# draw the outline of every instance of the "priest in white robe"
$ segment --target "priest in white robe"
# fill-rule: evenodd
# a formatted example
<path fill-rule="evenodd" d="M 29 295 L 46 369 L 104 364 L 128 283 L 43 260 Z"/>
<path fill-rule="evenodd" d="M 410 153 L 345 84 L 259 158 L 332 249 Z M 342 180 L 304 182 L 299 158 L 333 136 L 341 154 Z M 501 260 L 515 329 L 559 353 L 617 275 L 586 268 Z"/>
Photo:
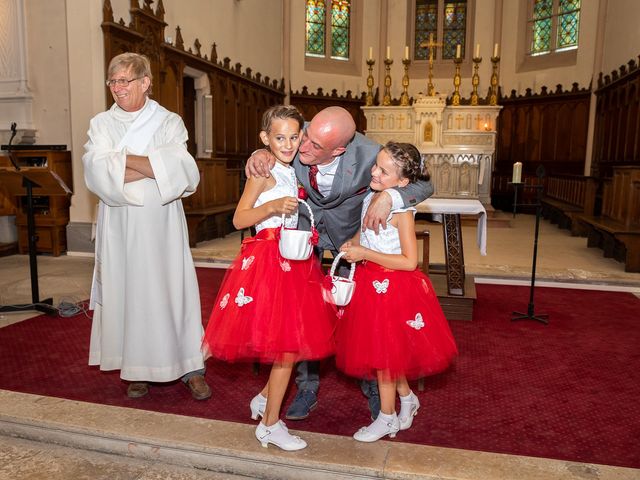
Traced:
<path fill-rule="evenodd" d="M 189 247 L 188 231 L 181 198 L 193 194 L 199 182 L 199 173 L 195 160 L 186 150 L 187 132 L 181 118 L 148 98 L 153 80 L 147 57 L 132 53 L 124 53 L 113 58 L 108 68 L 107 83 L 116 103 L 108 110 L 95 116 L 91 121 L 83 159 L 85 180 L 89 189 L 99 197 L 91 307 L 94 311 L 90 343 L 89 365 L 99 365 L 101 370 L 120 370 L 121 378 L 129 382 L 126 395 L 134 399 L 148 394 L 149 382 L 169 382 L 180 378 L 198 401 L 209 398 L 211 391 L 204 379 L 203 355 L 200 347 L 203 330 L 197 277 Z"/>

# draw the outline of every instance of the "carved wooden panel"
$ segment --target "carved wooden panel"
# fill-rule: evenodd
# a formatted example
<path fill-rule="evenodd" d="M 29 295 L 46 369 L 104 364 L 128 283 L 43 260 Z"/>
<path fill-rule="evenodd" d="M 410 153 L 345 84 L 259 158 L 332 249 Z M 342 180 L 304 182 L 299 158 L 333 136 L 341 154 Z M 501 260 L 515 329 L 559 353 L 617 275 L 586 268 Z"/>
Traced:
<path fill-rule="evenodd" d="M 242 163 L 256 147 L 261 116 L 267 107 L 284 102 L 284 83 L 254 72 L 248 67 L 243 72 L 239 62 L 232 66 L 229 57 L 219 61 L 215 43 L 211 46 L 210 56 L 204 53 L 200 43 L 196 38 L 193 47 L 185 47 L 180 28 L 176 29 L 174 44 L 165 43 L 164 5 L 159 1 L 154 12 L 151 6 L 154 2 L 131 0 L 130 21 L 114 20 L 110 0 L 104 0 L 102 29 L 104 37 L 105 66 L 114 55 L 129 51 L 144 54 L 150 59 L 154 81 L 153 98 L 168 109 L 183 116 L 188 115 L 184 122 L 193 137 L 195 114 L 191 106 L 194 96 L 184 88 L 194 89 L 188 80 L 186 84 L 184 72 L 186 68 L 202 72 L 208 76 L 210 88 L 212 115 L 211 125 L 207 124 L 213 147 L 213 159 L 197 159 L 202 181 L 197 192 L 184 200 L 185 210 L 201 210 L 235 202 L 239 199 L 243 170 Z M 108 107 L 114 102 L 108 94 Z"/>
<path fill-rule="evenodd" d="M 618 71 L 614 71 L 609 75 L 600 74 L 598 82 L 598 88 L 595 92 L 597 97 L 596 106 L 596 119 L 594 141 L 594 155 L 592 160 L 591 175 L 599 177 L 611 177 L 613 166 L 640 165 L 640 70 L 635 60 L 630 60 L 626 66 L 622 65 Z"/>
<path fill-rule="evenodd" d="M 498 130 L 495 167 L 492 179 L 492 202 L 495 207 L 510 209 L 513 199 L 513 188 L 510 184 L 514 162 L 523 162 L 523 183 L 537 182 L 536 172 L 539 166 L 543 166 L 547 175 L 562 174 L 583 174 L 587 141 L 590 93 L 590 89 L 578 89 L 578 85 L 574 83 L 572 90 L 564 91 L 559 84 L 554 92 L 548 92 L 544 86 L 539 94 L 532 94 L 529 88 L 524 96 L 517 96 L 513 90 L 511 96 L 501 98 L 500 103 L 503 107 L 498 120 Z M 534 189 L 524 189 L 523 203 L 533 203 Z"/>

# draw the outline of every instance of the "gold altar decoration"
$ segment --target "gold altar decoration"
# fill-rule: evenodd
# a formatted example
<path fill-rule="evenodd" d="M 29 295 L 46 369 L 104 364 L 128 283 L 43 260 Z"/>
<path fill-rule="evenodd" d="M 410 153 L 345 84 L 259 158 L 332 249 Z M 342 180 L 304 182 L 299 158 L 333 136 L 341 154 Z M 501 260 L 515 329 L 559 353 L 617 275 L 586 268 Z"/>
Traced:
<path fill-rule="evenodd" d="M 493 106 L 497 105 L 498 83 L 498 66 L 500 58 L 497 54 L 497 43 L 494 49 L 494 56 L 491 57 L 492 67 L 492 73 L 490 83 L 490 90 L 489 105 Z"/>
<path fill-rule="evenodd" d="M 375 61 L 373 58 L 368 58 L 366 62 L 368 66 L 367 89 L 367 93 L 365 99 L 365 106 L 373 106 L 373 93 L 374 79 L 372 74 Z"/>
<path fill-rule="evenodd" d="M 392 80 L 391 82 L 390 68 L 394 61 L 388 57 L 384 59 L 386 74 L 385 72 L 384 89 L 384 93 L 382 105 L 385 106 L 391 106 L 391 86 Z"/>
<path fill-rule="evenodd" d="M 429 58 L 428 63 L 429 67 L 428 71 L 428 75 L 427 96 L 434 96 L 436 91 L 432 82 L 433 74 L 433 69 L 434 49 L 444 44 L 433 42 L 433 33 L 429 33 L 429 42 L 422 42 L 419 46 L 422 48 L 429 48 Z"/>
<path fill-rule="evenodd" d="M 403 58 L 402 62 L 404 66 L 404 74 L 402 80 L 403 91 L 401 95 L 400 102 L 400 106 L 409 106 L 410 102 L 409 101 L 408 89 L 409 83 L 409 76 L 408 71 L 411 60 L 408 58 Z"/>
<path fill-rule="evenodd" d="M 460 89 L 461 79 L 460 70 L 461 64 L 463 60 L 458 54 L 454 60 L 455 65 L 454 86 L 454 92 L 452 98 L 452 105 L 456 106 L 460 106 Z"/>
<path fill-rule="evenodd" d="M 478 72 L 479 68 L 479 64 L 482 62 L 482 57 L 474 56 L 472 60 L 474 64 L 473 68 L 472 85 L 473 88 L 471 96 L 470 103 L 473 107 L 478 105 L 478 96 L 479 76 Z M 476 51 L 479 49 L 477 47 Z"/>

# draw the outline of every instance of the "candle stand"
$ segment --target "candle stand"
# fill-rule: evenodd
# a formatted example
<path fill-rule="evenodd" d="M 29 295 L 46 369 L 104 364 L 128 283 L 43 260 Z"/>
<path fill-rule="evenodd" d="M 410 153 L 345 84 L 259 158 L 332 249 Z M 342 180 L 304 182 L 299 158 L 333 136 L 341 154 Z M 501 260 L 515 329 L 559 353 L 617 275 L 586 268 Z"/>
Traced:
<path fill-rule="evenodd" d="M 536 189 L 536 204 L 523 204 L 519 206 L 536 206 L 536 215 L 533 252 L 532 267 L 530 289 L 530 294 L 527 313 L 513 311 L 511 321 L 523 320 L 528 319 L 537 321 L 544 324 L 548 324 L 548 314 L 535 314 L 534 299 L 535 283 L 537 256 L 537 251 L 539 231 L 539 226 L 542 209 L 542 195 L 544 187 L 542 180 L 545 174 L 544 166 L 540 165 L 536 171 L 538 179 L 538 183 L 534 185 L 525 185 L 521 183 L 513 183 L 514 187 L 514 216 L 517 204 L 517 194 L 518 188 L 532 188 Z"/>

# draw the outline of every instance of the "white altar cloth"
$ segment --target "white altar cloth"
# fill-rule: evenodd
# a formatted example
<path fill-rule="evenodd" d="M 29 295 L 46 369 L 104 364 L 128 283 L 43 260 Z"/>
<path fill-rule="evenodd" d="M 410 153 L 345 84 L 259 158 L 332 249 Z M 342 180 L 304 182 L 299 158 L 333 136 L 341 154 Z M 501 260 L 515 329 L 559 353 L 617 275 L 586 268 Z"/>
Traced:
<path fill-rule="evenodd" d="M 487 225 L 487 217 L 485 208 L 479 200 L 471 199 L 455 199 L 433 198 L 428 199 L 416 205 L 417 211 L 421 213 L 442 214 L 479 214 L 477 230 L 477 244 L 482 256 L 486 255 Z"/>

